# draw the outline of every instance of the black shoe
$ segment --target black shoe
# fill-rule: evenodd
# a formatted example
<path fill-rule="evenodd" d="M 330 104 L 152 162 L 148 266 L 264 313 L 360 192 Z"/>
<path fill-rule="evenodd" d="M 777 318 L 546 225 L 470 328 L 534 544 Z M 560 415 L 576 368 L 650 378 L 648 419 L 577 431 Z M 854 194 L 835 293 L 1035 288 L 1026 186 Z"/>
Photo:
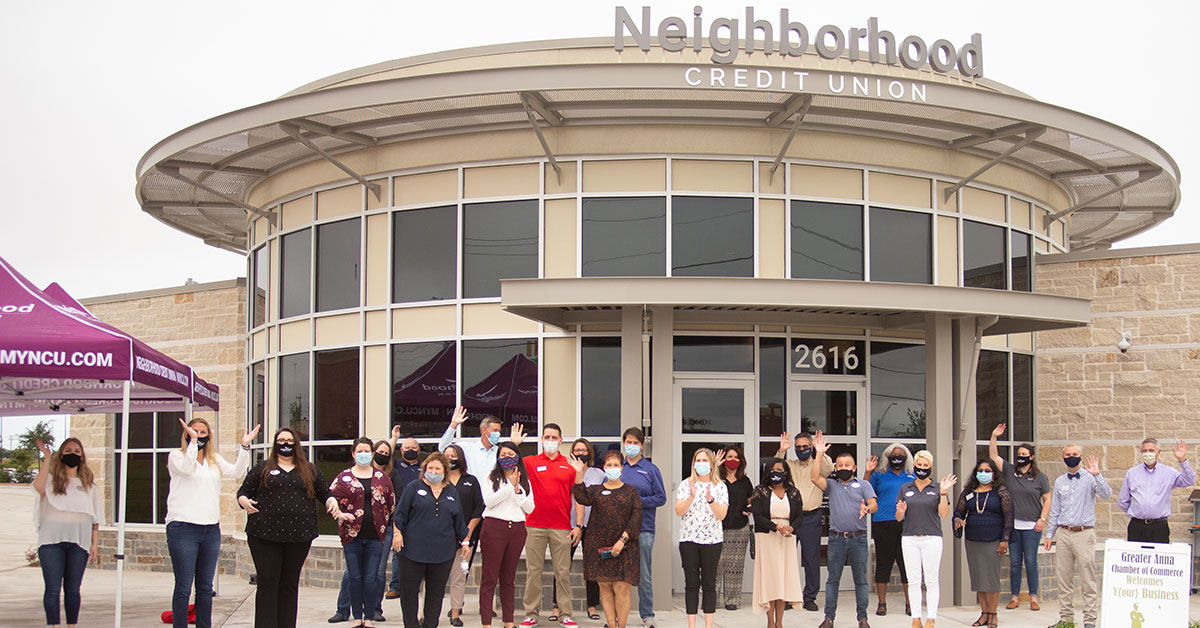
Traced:
<path fill-rule="evenodd" d="M 450 624 L 456 628 L 460 628 L 464 626 L 464 624 L 461 617 L 452 617 L 449 612 L 448 615 Z"/>
<path fill-rule="evenodd" d="M 725 605 L 725 610 L 730 611 L 736 611 L 738 608 L 738 606 L 733 604 L 729 604 Z"/>
<path fill-rule="evenodd" d="M 371 621 L 378 622 L 387 622 L 386 617 L 381 613 L 374 613 Z"/>
<path fill-rule="evenodd" d="M 803 608 L 807 611 L 818 611 L 819 609 L 814 600 L 810 600 L 805 602 L 804 603 Z"/>
<path fill-rule="evenodd" d="M 337 611 L 335 614 L 328 619 L 328 623 L 338 623 L 345 622 L 349 620 L 349 618 Z"/>
<path fill-rule="evenodd" d="M 785 612 L 787 610 L 792 610 L 793 608 L 793 604 L 789 602 L 785 604 L 784 608 Z"/>

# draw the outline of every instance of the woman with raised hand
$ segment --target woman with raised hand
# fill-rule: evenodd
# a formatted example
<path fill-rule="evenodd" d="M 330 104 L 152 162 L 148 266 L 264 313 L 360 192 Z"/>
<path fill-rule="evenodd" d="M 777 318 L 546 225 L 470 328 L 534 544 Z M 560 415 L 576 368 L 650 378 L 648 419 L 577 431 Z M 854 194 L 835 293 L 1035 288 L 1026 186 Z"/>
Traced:
<path fill-rule="evenodd" d="M 343 514 L 339 519 L 338 532 L 343 548 L 347 573 L 351 615 L 358 626 L 373 628 L 373 611 L 383 594 L 383 581 L 378 568 L 385 550 L 383 544 L 396 501 L 391 478 L 373 464 L 375 456 L 372 439 L 361 436 L 352 443 L 353 466 L 343 471 L 334 479 L 329 488 Z"/>
<path fill-rule="evenodd" d="M 971 625 L 994 628 L 998 625 L 997 608 L 1000 589 L 1001 557 L 1007 554 L 1013 527 L 1014 506 L 1011 495 L 1003 483 L 1003 476 L 998 473 L 999 469 L 991 460 L 981 459 L 976 465 L 961 494 L 954 510 L 955 536 L 965 536 L 966 553 L 972 590 L 976 592 L 982 615 Z"/>
<path fill-rule="evenodd" d="M 57 452 L 39 440 L 34 442 L 43 455 L 38 475 L 31 486 L 35 492 L 34 519 L 38 537 L 38 556 L 44 581 L 43 603 L 47 625 L 58 627 L 62 625 L 60 610 L 60 590 L 68 627 L 77 625 L 81 602 L 80 586 L 88 562 L 98 563 L 98 526 L 104 523 L 103 492 L 88 465 L 82 443 L 76 438 L 67 438 Z"/>
<path fill-rule="evenodd" d="M 803 598 L 803 584 L 800 580 L 796 533 L 804 516 L 802 498 L 798 489 L 794 486 L 788 465 L 783 459 L 769 457 L 764 464 L 760 482 L 751 498 L 751 512 L 754 520 L 756 552 L 753 585 L 753 614 L 767 611 L 767 628 L 782 628 L 782 617 L 787 604 L 801 605 Z"/>
<path fill-rule="evenodd" d="M 472 556 L 479 537 L 479 530 L 484 506 L 479 479 L 467 472 L 465 452 L 460 445 L 452 444 L 443 451 L 448 463 L 447 480 L 457 491 L 467 527 L 467 534 Z M 450 609 L 448 615 L 452 626 L 460 628 L 464 625 L 461 616 L 465 603 L 465 590 L 470 562 L 469 558 L 463 561 L 467 568 L 457 565 L 451 569 L 449 584 Z"/>
<path fill-rule="evenodd" d="M 268 457 L 250 470 L 238 491 L 238 503 L 248 513 L 245 531 L 257 577 L 255 612 L 255 628 L 294 628 L 296 624 L 299 577 L 313 540 L 317 537 L 318 504 L 324 504 L 326 510 L 337 519 L 342 514 L 320 470 L 307 460 L 300 439 L 290 427 L 281 427 L 274 433 L 272 449 Z"/>
<path fill-rule="evenodd" d="M 231 464 L 220 455 L 210 424 L 204 418 L 193 418 L 189 423 L 180 418 L 183 430 L 180 449 L 170 452 L 167 462 L 170 482 L 165 520 L 167 544 L 175 580 L 171 607 L 173 628 L 187 628 L 192 587 L 195 582 L 194 616 L 196 628 L 210 628 L 214 580 L 221 542 L 221 532 L 219 527 L 221 482 L 224 477 L 240 479 L 250 466 L 250 446 L 262 426 L 257 426 L 243 435 L 235 462 Z"/>
<path fill-rule="evenodd" d="M 745 558 L 750 539 L 749 516 L 749 502 L 754 489 L 752 482 L 745 474 L 745 458 L 741 446 L 733 445 L 722 452 L 718 452 L 719 474 L 726 488 L 729 498 L 729 510 L 722 521 L 723 539 L 717 575 L 718 589 L 723 597 L 725 609 L 732 611 L 738 608 L 742 599 L 742 589 Z"/>
<path fill-rule="evenodd" d="M 941 521 L 950 512 L 949 491 L 958 481 L 952 473 L 946 476 L 935 486 L 932 479 L 933 456 L 928 450 L 921 450 L 914 456 L 913 471 L 915 479 L 899 488 L 895 509 L 896 519 L 902 526 L 902 557 L 913 586 L 910 587 L 912 628 L 934 628 L 940 599 L 939 572 L 943 545 Z M 927 592 L 927 620 L 922 627 L 922 581 Z"/>
<path fill-rule="evenodd" d="M 491 628 L 494 612 L 494 594 L 499 583 L 503 626 L 512 628 L 515 620 L 515 582 L 516 572 L 526 539 L 525 518 L 534 508 L 534 500 L 528 480 L 524 473 L 520 452 L 516 443 L 506 441 L 497 445 L 497 463 L 480 486 L 484 507 L 479 544 L 482 561 L 482 575 L 479 587 L 480 616 L 483 628 Z"/>
<path fill-rule="evenodd" d="M 691 476 L 681 482 L 676 494 L 675 513 L 681 517 L 679 537 L 679 549 L 685 580 L 685 606 L 688 628 L 694 628 L 700 604 L 700 593 L 703 588 L 703 607 L 706 628 L 712 628 L 715 617 L 717 572 L 723 538 L 721 522 L 729 509 L 729 497 L 725 485 L 719 481 L 715 465 L 716 455 L 708 448 L 698 448 L 693 455 Z"/>

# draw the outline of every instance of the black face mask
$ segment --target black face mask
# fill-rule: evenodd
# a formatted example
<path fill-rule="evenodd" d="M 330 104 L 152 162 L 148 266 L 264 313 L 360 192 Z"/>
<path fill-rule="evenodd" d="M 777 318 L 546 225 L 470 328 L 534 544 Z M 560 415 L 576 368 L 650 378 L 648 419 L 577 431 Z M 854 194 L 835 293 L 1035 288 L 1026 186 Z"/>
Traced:
<path fill-rule="evenodd" d="M 202 450 L 205 449 L 210 439 L 210 436 L 198 436 L 196 439 L 198 449 Z"/>
<path fill-rule="evenodd" d="M 1078 467 L 1081 463 L 1083 459 L 1079 456 L 1069 456 L 1063 458 L 1064 462 L 1068 468 L 1073 468 Z"/>
<path fill-rule="evenodd" d="M 1027 456 L 1017 456 L 1015 459 L 1017 467 L 1023 467 L 1031 463 L 1031 457 Z"/>
<path fill-rule="evenodd" d="M 295 444 L 286 444 L 274 443 L 274 450 L 277 456 L 291 457 L 295 452 Z"/>
<path fill-rule="evenodd" d="M 797 457 L 800 461 L 805 461 L 811 458 L 812 454 L 812 447 L 798 447 L 795 449 Z"/>
<path fill-rule="evenodd" d="M 902 457 L 889 457 L 889 462 L 890 466 L 894 469 L 901 469 L 905 466 L 906 458 L 901 456 Z"/>
<path fill-rule="evenodd" d="M 848 481 L 854 477 L 854 471 L 850 469 L 841 469 L 835 471 L 835 477 L 839 480 L 844 482 Z"/>
<path fill-rule="evenodd" d="M 590 457 L 586 454 L 575 454 L 576 458 L 585 466 L 589 466 L 590 461 Z"/>
<path fill-rule="evenodd" d="M 915 467 L 913 471 L 914 475 L 919 479 L 926 479 L 930 477 L 932 472 L 932 468 L 924 468 Z"/>
<path fill-rule="evenodd" d="M 65 454 L 61 455 L 61 461 L 66 467 L 73 468 L 78 467 L 82 460 L 82 456 L 79 454 L 70 453 L 72 454 Z"/>
<path fill-rule="evenodd" d="M 416 461 L 418 458 L 419 454 L 418 450 L 413 450 L 405 450 L 401 453 L 404 460 L 409 462 Z"/>
<path fill-rule="evenodd" d="M 449 470 L 458 470 L 460 467 L 460 462 L 456 459 L 448 459 Z"/>
<path fill-rule="evenodd" d="M 386 466 L 391 460 L 391 456 L 388 454 L 378 453 L 374 453 L 374 459 L 375 463 L 380 466 Z"/>
<path fill-rule="evenodd" d="M 784 472 L 776 470 L 777 471 L 771 471 L 767 476 L 769 485 L 770 483 L 772 485 L 784 483 L 785 476 Z"/>

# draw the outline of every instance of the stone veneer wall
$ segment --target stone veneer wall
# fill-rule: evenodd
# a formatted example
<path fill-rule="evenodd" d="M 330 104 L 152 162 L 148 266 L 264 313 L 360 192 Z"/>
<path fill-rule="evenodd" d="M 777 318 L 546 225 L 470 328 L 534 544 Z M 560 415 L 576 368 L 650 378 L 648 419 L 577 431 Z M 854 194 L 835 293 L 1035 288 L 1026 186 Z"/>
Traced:
<path fill-rule="evenodd" d="M 1193 468 L 1200 468 L 1200 334 L 1200 244 L 1038 257 L 1036 275 L 1038 292 L 1091 299 L 1093 321 L 1088 327 L 1037 334 L 1037 417 L 1038 463 L 1054 478 L 1065 471 L 1060 457 L 1064 446 L 1073 442 L 1084 448 L 1084 455 L 1098 455 L 1103 474 L 1114 491 L 1114 497 L 1097 504 L 1098 537 L 1124 538 L 1128 519 L 1115 503 L 1126 471 L 1135 464 L 1142 438 L 1154 436 L 1160 440 L 1160 464 L 1179 466 L 1171 452 L 1178 438 L 1190 442 L 1188 458 Z M 1192 490 L 1182 489 L 1174 491 L 1170 523 L 1173 542 L 1191 542 L 1192 506 L 1188 498 Z M 1133 331 L 1132 347 L 1123 355 L 1116 347 L 1123 329 Z"/>

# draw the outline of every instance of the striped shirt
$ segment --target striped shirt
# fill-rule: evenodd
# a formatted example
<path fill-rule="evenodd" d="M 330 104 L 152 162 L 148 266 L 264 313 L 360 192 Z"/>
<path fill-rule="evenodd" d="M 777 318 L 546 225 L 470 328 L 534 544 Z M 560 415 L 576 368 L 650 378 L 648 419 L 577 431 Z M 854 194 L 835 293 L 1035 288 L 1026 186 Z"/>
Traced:
<path fill-rule="evenodd" d="M 1076 474 L 1068 473 L 1061 475 L 1055 480 L 1048 522 L 1047 538 L 1052 538 L 1059 526 L 1096 526 L 1096 498 L 1111 498 L 1114 491 L 1102 475 L 1094 475 L 1079 466 L 1077 478 L 1068 477 Z"/>

